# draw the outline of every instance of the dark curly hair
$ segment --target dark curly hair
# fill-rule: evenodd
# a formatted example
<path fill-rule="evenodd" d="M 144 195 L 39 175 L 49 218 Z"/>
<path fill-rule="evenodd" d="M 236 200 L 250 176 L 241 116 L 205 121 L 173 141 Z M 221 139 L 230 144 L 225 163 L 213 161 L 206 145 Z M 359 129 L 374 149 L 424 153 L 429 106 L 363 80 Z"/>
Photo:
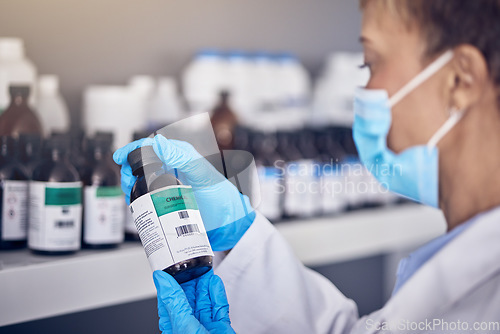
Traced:
<path fill-rule="evenodd" d="M 487 64 L 490 78 L 500 92 L 500 0 L 360 0 L 360 6 L 363 10 L 369 1 L 375 1 L 381 9 L 391 11 L 400 15 L 408 26 L 416 25 L 420 28 L 427 43 L 427 56 L 433 56 L 462 44 L 468 44 L 477 48 L 483 55 Z"/>

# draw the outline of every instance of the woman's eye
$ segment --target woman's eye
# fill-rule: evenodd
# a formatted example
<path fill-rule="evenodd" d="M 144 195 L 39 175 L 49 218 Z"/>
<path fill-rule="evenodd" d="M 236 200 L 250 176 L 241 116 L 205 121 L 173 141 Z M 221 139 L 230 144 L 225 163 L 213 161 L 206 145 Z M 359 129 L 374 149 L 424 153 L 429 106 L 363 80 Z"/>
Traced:
<path fill-rule="evenodd" d="M 360 69 L 366 68 L 370 68 L 371 66 L 371 64 L 366 62 L 358 66 Z"/>

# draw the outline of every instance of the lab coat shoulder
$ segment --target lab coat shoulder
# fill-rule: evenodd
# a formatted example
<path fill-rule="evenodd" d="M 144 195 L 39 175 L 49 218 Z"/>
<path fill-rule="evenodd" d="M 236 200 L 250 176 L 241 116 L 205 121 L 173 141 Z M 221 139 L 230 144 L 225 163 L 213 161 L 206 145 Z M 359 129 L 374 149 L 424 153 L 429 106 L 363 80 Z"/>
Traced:
<path fill-rule="evenodd" d="M 383 325 L 392 325 L 389 332 L 408 332 L 407 326 L 397 327 L 402 323 L 408 325 L 426 323 L 435 319 L 446 322 L 466 321 L 471 327 L 475 323 L 500 321 L 500 260 L 500 208 L 481 216 L 475 223 L 425 263 L 386 304 L 382 309 L 358 319 L 356 305 L 344 296 L 330 281 L 302 265 L 286 242 L 272 225 L 259 213 L 254 223 L 236 246 L 225 259 L 219 258 L 215 271 L 223 279 L 228 296 L 233 327 L 238 333 L 365 333 L 378 333 Z M 450 331 L 443 327 L 431 328 L 426 327 L 421 330 L 410 330 L 416 333 L 437 333 Z M 482 330 L 481 333 L 499 333 L 492 323 L 493 330 Z"/>
<path fill-rule="evenodd" d="M 397 325 L 391 332 L 399 332 L 404 333 L 409 331 L 408 326 L 420 325 L 423 329 L 412 332 L 419 333 L 441 333 L 458 332 L 460 328 L 453 328 L 449 326 L 457 326 L 461 323 L 470 329 L 466 332 L 496 333 L 500 332 L 500 260 L 500 207 L 482 215 L 471 226 L 447 245 L 420 268 L 388 302 L 382 309 L 368 316 L 356 326 L 358 330 L 368 322 L 372 324 L 378 324 L 383 323 Z M 490 327 L 488 328 L 473 329 L 475 325 Z"/>
<path fill-rule="evenodd" d="M 346 297 L 326 278 L 304 266 L 297 258 L 288 244 L 268 220 L 258 212 L 255 221 L 239 242 L 222 261 L 222 254 L 216 254 L 216 272 L 224 282 L 229 302 L 232 325 L 237 333 L 348 333 L 358 318 L 357 308 L 354 302 Z"/>

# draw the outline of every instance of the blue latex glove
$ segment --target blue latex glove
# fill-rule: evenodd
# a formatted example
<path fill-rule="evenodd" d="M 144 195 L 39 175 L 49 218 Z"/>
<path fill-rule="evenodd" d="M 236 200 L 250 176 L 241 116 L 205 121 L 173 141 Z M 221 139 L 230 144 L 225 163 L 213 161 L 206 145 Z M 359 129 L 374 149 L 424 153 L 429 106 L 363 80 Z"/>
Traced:
<path fill-rule="evenodd" d="M 215 334 L 235 333 L 230 324 L 229 313 L 229 307 L 223 283 L 219 277 L 213 274 L 213 270 L 196 279 L 182 284 L 182 288 L 173 277 L 166 273 L 158 270 L 153 273 L 154 282 L 157 290 L 159 321 L 159 327 L 163 334 L 217 333 Z"/>
<path fill-rule="evenodd" d="M 218 251 L 224 251 L 233 248 L 254 221 L 255 213 L 246 195 L 242 195 L 233 184 L 221 174 L 187 142 L 166 139 L 163 135 L 156 135 L 154 139 L 148 138 L 133 142 L 117 150 L 113 157 L 115 162 L 121 166 L 122 188 L 126 195 L 127 204 L 130 200 L 130 192 L 136 179 L 132 174 L 131 169 L 127 161 L 128 154 L 136 148 L 147 145 L 152 145 L 156 153 L 168 170 L 176 169 L 172 173 L 177 173 L 178 178 L 185 184 L 192 186 L 203 221 L 213 250 Z"/>

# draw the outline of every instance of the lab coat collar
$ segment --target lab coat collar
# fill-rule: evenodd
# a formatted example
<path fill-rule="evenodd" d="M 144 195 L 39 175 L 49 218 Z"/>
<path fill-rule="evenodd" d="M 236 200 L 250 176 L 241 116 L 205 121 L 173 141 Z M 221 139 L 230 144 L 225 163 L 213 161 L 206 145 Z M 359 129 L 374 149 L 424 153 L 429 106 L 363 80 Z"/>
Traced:
<path fill-rule="evenodd" d="M 500 207 L 491 210 L 473 218 L 477 220 L 474 224 L 448 244 L 417 271 L 377 314 L 378 321 L 392 323 L 397 323 L 401 321 L 424 321 L 445 313 L 452 305 L 466 294 L 491 277 L 500 272 L 500 211 Z"/>

